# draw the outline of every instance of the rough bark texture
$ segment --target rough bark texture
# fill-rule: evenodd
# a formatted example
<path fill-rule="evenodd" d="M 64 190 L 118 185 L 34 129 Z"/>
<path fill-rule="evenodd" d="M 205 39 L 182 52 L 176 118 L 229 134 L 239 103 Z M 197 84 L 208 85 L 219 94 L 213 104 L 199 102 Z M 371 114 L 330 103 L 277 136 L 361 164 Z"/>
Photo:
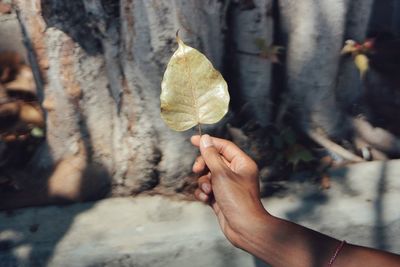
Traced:
<path fill-rule="evenodd" d="M 338 103 L 336 92 L 340 91 L 339 95 L 358 94 L 354 85 L 359 80 L 353 66 L 347 66 L 343 72 L 350 73 L 346 77 L 342 77 L 342 82 L 338 84 L 337 79 L 339 71 L 340 61 L 339 53 L 346 38 L 351 38 L 357 40 L 363 40 L 366 34 L 372 1 L 362 1 L 330 0 L 326 1 L 310 0 L 304 1 L 285 0 L 279 1 L 282 14 L 283 28 L 288 37 L 287 69 L 288 87 L 292 97 L 291 101 L 301 115 L 300 119 L 303 129 L 307 130 L 321 128 L 330 136 L 343 136 L 348 129 L 349 123 L 344 123 L 345 118 L 344 110 L 340 108 L 342 104 L 349 105 L 355 97 L 350 101 L 344 97 Z M 348 83 L 350 86 L 345 87 Z"/>
<path fill-rule="evenodd" d="M 47 113 L 47 143 L 40 149 L 31 165 L 36 173 L 48 173 L 48 181 L 41 182 L 38 187 L 48 187 L 48 193 L 51 197 L 66 199 L 84 199 L 96 197 L 94 193 L 114 195 L 130 195 L 150 190 L 167 194 L 185 191 L 191 184 L 191 165 L 197 152 L 188 141 L 191 132 L 179 133 L 170 131 L 161 120 L 159 113 L 159 97 L 162 74 L 169 58 L 176 47 L 175 34 L 177 29 L 181 29 L 181 36 L 189 44 L 204 52 L 218 69 L 222 67 L 223 57 L 225 17 L 226 7 L 219 1 L 134 1 L 71 1 L 32 0 L 28 1 L 15 1 L 21 26 L 25 31 L 25 37 L 29 42 L 30 51 L 32 64 L 45 82 L 38 85 L 44 96 L 43 106 Z M 83 185 L 93 187 L 92 192 L 84 192 Z M 94 170 L 99 179 L 93 179 Z"/>
<path fill-rule="evenodd" d="M 4 14 L 0 15 L 0 31 L 1 35 L 0 42 L 0 51 L 6 51 L 11 50 L 16 51 L 21 54 L 25 56 L 25 49 L 23 45 L 21 35 L 22 37 L 20 28 L 16 19 L 16 13 L 12 13 L 10 14 Z"/>
<path fill-rule="evenodd" d="M 304 131 L 320 128 L 330 136 L 343 137 L 351 127 L 347 117 L 348 111 L 362 93 L 353 89 L 360 86 L 359 77 L 352 64 L 341 60 L 339 53 L 345 39 L 364 40 L 373 0 L 352 1 L 344 0 L 307 0 L 303 1 L 287 0 L 276 1 L 268 0 L 185 1 L 171 0 L 82 0 L 72 1 L 50 0 L 13 0 L 28 51 L 30 62 L 35 74 L 40 98 L 47 113 L 47 141 L 38 151 L 30 165 L 33 173 L 41 177 L 37 179 L 37 187 L 47 189 L 47 194 L 55 199 L 80 200 L 108 195 L 125 196 L 147 191 L 168 194 L 187 191 L 192 184 L 191 165 L 197 152 L 187 140 L 193 132 L 179 133 L 170 131 L 161 120 L 159 113 L 160 84 L 166 64 L 176 47 L 175 36 L 177 28 L 185 42 L 205 53 L 227 78 L 232 98 L 232 110 L 223 123 L 205 129 L 210 133 L 220 133 L 226 122 L 236 119 L 245 113 L 245 120 L 253 120 L 264 127 L 275 122 L 273 100 L 280 98 L 287 84 L 287 96 L 282 102 L 295 107 L 297 120 Z M 286 56 L 279 68 L 283 71 L 287 81 L 272 82 L 273 67 L 270 60 L 261 57 L 257 40 L 264 40 L 267 45 L 274 44 L 273 37 L 281 36 L 286 49 Z"/>
<path fill-rule="evenodd" d="M 357 71 L 355 69 L 354 62 L 345 59 L 340 62 L 339 71 L 336 89 L 337 102 L 339 103 L 343 111 L 353 114 L 360 111 L 360 103 L 364 90 Z M 374 0 L 369 0 L 365 1 L 350 1 L 348 5 L 347 18 L 345 26 L 346 26 L 343 38 L 344 41 L 351 39 L 361 42 L 365 39 L 367 32 L 373 4 Z"/>
<path fill-rule="evenodd" d="M 238 105 L 247 109 L 245 113 L 250 117 L 257 120 L 263 127 L 271 123 L 272 118 L 271 113 L 272 109 L 271 92 L 271 73 L 272 67 L 271 60 L 260 56 L 260 47 L 257 46 L 257 40 L 265 42 L 268 46 L 273 45 L 273 29 L 274 27 L 272 15 L 272 0 L 257 0 L 252 2 L 258 8 L 235 5 L 231 8 L 230 14 L 231 18 L 230 25 L 232 38 L 233 54 L 228 56 L 236 67 L 231 70 L 236 74 L 235 78 L 237 82 L 237 89 L 242 93 L 235 96 L 240 99 Z"/>

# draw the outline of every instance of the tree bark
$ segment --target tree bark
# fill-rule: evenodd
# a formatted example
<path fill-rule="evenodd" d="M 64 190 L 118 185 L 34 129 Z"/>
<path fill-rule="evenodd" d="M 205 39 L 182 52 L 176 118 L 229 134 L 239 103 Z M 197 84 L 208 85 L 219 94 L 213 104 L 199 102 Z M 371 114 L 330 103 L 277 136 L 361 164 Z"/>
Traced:
<path fill-rule="evenodd" d="M 271 83 L 272 67 L 271 59 L 260 56 L 261 49 L 256 42 L 264 42 L 267 48 L 273 45 L 273 33 L 274 25 L 272 15 L 272 0 L 258 0 L 253 1 L 255 8 L 247 8 L 240 5 L 233 5 L 230 11 L 231 20 L 230 27 L 230 33 L 232 36 L 233 55 L 230 55 L 231 59 L 236 67 L 231 69 L 237 82 L 237 90 L 241 93 L 235 96 L 240 99 L 238 102 L 239 110 L 243 108 L 248 109 L 243 113 L 247 115 L 248 119 L 256 119 L 258 123 L 264 127 L 271 123 L 272 117 Z"/>
<path fill-rule="evenodd" d="M 182 38 L 188 43 L 204 52 L 212 61 L 217 68 L 221 68 L 224 43 L 222 29 L 225 22 L 224 14 L 225 8 L 219 1 L 209 1 L 205 4 L 198 1 L 106 1 L 72 1 L 34 0 L 24 1 L 16 0 L 20 23 L 30 47 L 31 63 L 45 83 L 38 85 L 43 93 L 43 106 L 47 114 L 47 141 L 39 151 L 31 164 L 35 173 L 48 173 L 48 194 L 58 199 L 82 199 L 96 197 L 74 188 L 80 188 L 89 181 L 99 192 L 114 196 L 130 195 L 150 190 L 165 194 L 183 192 L 192 184 L 191 165 L 197 152 L 190 144 L 189 137 L 194 132 L 180 133 L 170 131 L 162 121 L 159 114 L 159 100 L 161 77 L 167 62 L 176 47 L 175 34 L 177 29 L 181 29 Z M 93 177 L 93 170 L 97 170 L 98 180 L 82 175 L 89 172 Z M 69 169 L 72 174 L 65 176 L 66 171 L 58 169 Z M 44 181 L 39 186 L 46 186 Z"/>
<path fill-rule="evenodd" d="M 40 99 L 47 116 L 46 142 L 38 150 L 29 166 L 31 172 L 39 177 L 32 186 L 44 190 L 51 201 L 85 200 L 105 196 L 125 196 L 145 192 L 173 195 L 190 191 L 195 181 L 191 171 L 191 166 L 198 151 L 190 145 L 189 138 L 194 131 L 180 133 L 169 130 L 160 118 L 159 109 L 160 84 L 165 67 L 176 46 L 175 34 L 178 29 L 183 40 L 208 56 L 215 66 L 226 75 L 233 103 L 231 112 L 222 123 L 206 127 L 206 133 L 222 133 L 226 122 L 238 120 L 244 106 L 248 107 L 246 120 L 256 121 L 262 128 L 274 123 L 272 94 L 280 94 L 283 89 L 272 83 L 272 60 L 261 57 L 257 40 L 263 40 L 267 46 L 274 44 L 274 22 L 281 20 L 281 34 L 286 36 L 286 61 L 280 63 L 286 72 L 289 105 L 295 106 L 297 119 L 305 132 L 318 129 L 330 136 L 342 137 L 351 127 L 345 111 L 360 94 L 353 91 L 359 78 L 353 66 L 340 60 L 340 50 L 346 38 L 362 40 L 366 32 L 372 1 L 320 0 L 295 1 L 291 0 L 274 1 L 270 0 L 183 1 L 173 0 L 82 0 L 72 1 L 50 0 L 13 0 L 36 80 Z M 272 12 L 275 4 L 280 14 Z M 37 202 L 47 202 L 45 198 Z"/>
<path fill-rule="evenodd" d="M 344 137 L 351 127 L 342 107 L 350 105 L 361 93 L 357 90 L 355 85 L 359 84 L 359 79 L 352 64 L 350 68 L 347 62 L 344 67 L 340 63 L 340 51 L 346 39 L 364 40 L 366 34 L 370 12 L 373 0 L 363 1 L 330 0 L 326 1 L 310 0 L 304 1 L 284 0 L 279 2 L 282 14 L 283 26 L 283 31 L 287 36 L 287 70 L 288 86 L 292 104 L 300 115 L 301 127 L 306 130 L 320 128 L 329 136 Z M 342 95 L 353 95 L 350 100 Z M 338 83 L 338 75 L 342 81 Z M 346 74 L 339 75 L 342 71 Z"/>

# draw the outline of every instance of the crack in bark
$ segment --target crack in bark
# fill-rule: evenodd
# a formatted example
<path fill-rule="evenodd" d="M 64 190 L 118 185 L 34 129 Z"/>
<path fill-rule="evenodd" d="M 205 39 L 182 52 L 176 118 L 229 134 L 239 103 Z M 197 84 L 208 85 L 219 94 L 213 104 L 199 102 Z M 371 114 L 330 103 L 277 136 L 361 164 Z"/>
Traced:
<path fill-rule="evenodd" d="M 76 42 L 90 55 L 97 55 L 103 52 L 101 41 L 101 31 L 99 31 L 98 24 L 91 14 L 86 12 L 84 4 L 82 0 L 67 1 L 51 0 L 41 0 L 42 12 L 43 17 L 48 27 L 54 27 L 59 29 L 68 35 Z"/>

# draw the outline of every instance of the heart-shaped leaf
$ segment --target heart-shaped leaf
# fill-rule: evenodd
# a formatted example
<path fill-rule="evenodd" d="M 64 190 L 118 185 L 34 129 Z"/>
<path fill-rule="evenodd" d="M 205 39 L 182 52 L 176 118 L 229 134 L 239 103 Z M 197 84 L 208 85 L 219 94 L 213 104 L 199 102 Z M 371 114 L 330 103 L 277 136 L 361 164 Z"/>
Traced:
<path fill-rule="evenodd" d="M 161 85 L 162 89 L 160 98 L 161 102 L 161 116 L 167 125 L 172 129 L 178 131 L 185 131 L 199 124 L 212 124 L 218 122 L 227 113 L 230 99 L 228 91 L 227 84 L 220 73 L 215 69 L 210 61 L 201 53 L 195 49 L 186 45 L 177 35 L 178 48 L 171 58 L 164 74 L 163 80 Z"/>

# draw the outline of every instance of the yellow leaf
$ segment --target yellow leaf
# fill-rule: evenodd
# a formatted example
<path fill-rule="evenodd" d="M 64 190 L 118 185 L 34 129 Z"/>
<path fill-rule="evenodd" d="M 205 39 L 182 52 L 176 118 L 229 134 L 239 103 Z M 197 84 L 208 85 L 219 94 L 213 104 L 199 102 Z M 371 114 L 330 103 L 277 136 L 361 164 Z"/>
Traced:
<path fill-rule="evenodd" d="M 360 76 L 362 80 L 364 76 L 367 71 L 368 71 L 369 67 L 369 60 L 367 56 L 363 54 L 359 54 L 355 56 L 354 61 L 356 66 L 360 72 Z"/>
<path fill-rule="evenodd" d="M 161 85 L 162 89 L 160 98 L 161 102 L 161 117 L 170 128 L 177 131 L 185 131 L 199 124 L 212 124 L 218 122 L 227 113 L 230 99 L 228 91 L 227 85 L 221 74 L 215 69 L 210 61 L 201 53 L 195 49 L 186 45 L 177 35 L 178 48 L 171 58 L 164 74 L 163 80 Z"/>
<path fill-rule="evenodd" d="M 341 53 L 343 55 L 348 54 L 352 54 L 356 52 L 357 52 L 357 43 L 353 40 L 348 40 L 345 42 L 345 46 L 342 48 Z"/>

